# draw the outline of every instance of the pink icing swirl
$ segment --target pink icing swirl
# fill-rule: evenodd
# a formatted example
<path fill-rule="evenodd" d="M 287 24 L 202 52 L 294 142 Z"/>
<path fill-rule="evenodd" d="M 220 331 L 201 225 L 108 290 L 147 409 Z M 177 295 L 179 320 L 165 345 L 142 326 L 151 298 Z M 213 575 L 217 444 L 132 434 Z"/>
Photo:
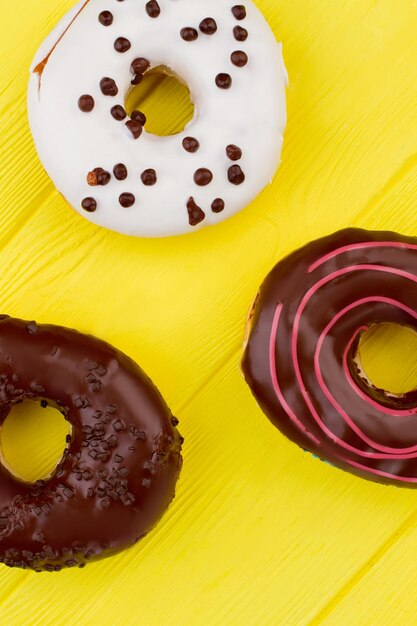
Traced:
<path fill-rule="evenodd" d="M 269 366 L 270 380 L 276 399 L 294 428 L 299 432 L 311 451 L 347 469 L 352 468 L 362 475 L 405 484 L 417 484 L 417 418 L 414 426 L 411 421 L 417 413 L 417 406 L 408 406 L 404 396 L 389 396 L 388 403 L 382 391 L 366 385 L 367 381 L 353 371 L 352 364 L 361 334 L 372 324 L 384 321 L 397 321 L 417 329 L 417 310 L 406 302 L 410 293 L 416 300 L 417 288 L 417 272 L 409 271 L 411 252 L 417 270 L 417 245 L 398 241 L 370 241 L 341 246 L 327 253 L 307 266 L 306 287 L 297 302 L 283 298 L 276 304 L 269 336 Z M 335 310 L 336 305 L 329 296 L 329 289 L 337 289 L 341 294 L 344 287 L 344 305 Z M 403 263 L 389 265 L 387 253 L 391 249 L 405 255 Z M 325 312 L 318 322 L 311 312 L 320 305 L 332 309 L 328 316 Z M 369 276 L 369 295 L 363 295 L 363 281 L 358 288 L 357 276 Z M 396 297 L 391 297 L 393 281 L 403 290 L 395 289 Z M 280 346 L 285 346 L 289 354 L 281 354 Z M 382 287 L 381 277 L 388 281 L 386 287 Z M 280 379 L 280 372 L 285 375 L 285 384 Z M 340 337 L 344 342 L 344 348 L 340 350 Z M 381 318 L 382 312 L 387 314 L 388 320 Z M 288 329 L 292 327 L 289 346 Z"/>

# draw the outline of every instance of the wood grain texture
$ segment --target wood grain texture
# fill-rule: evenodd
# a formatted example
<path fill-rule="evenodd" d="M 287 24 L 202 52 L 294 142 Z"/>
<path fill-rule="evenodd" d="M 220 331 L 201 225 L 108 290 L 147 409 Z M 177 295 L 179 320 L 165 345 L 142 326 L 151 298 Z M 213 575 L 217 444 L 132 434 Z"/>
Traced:
<path fill-rule="evenodd" d="M 26 90 L 29 63 L 44 37 L 74 1 L 21 0 L 4 5 L 0 25 L 0 309 L 8 314 L 68 325 L 107 339 L 136 359 L 156 382 L 181 421 L 181 430 L 186 438 L 184 469 L 175 502 L 157 529 L 134 550 L 88 568 L 50 576 L 0 569 L 0 621 L 5 626 L 37 625 L 262 626 L 417 624 L 413 599 L 416 577 L 412 556 L 416 544 L 417 496 L 413 491 L 379 487 L 336 470 L 304 454 L 273 429 L 257 407 L 238 370 L 245 317 L 260 282 L 275 262 L 306 241 L 349 225 L 417 234 L 415 200 L 417 189 L 417 2 L 413 0 L 257 0 L 283 46 L 291 83 L 288 90 L 289 119 L 282 165 L 272 185 L 244 212 L 222 225 L 186 237 L 152 241 L 123 237 L 91 225 L 71 211 L 42 170 L 31 139 L 26 117 Z M 45 437 L 36 460 L 28 459 L 28 471 L 41 471 L 56 454 L 57 430 L 47 435 L 44 422 Z M 161 128 L 174 128 L 177 121 L 165 95 L 148 94 L 148 104 L 161 116 Z M 404 367 L 394 381 L 416 381 L 417 371 L 412 347 L 404 344 Z M 10 450 L 10 461 L 25 449 L 22 442 L 27 430 L 24 419 L 15 424 L 16 448 Z M 389 382 L 392 366 L 385 360 L 380 374 Z M 42 420 L 42 413 L 27 408 L 26 419 Z M 369 358 L 377 360 L 375 344 Z M 388 340 L 379 335 L 380 347 Z"/>

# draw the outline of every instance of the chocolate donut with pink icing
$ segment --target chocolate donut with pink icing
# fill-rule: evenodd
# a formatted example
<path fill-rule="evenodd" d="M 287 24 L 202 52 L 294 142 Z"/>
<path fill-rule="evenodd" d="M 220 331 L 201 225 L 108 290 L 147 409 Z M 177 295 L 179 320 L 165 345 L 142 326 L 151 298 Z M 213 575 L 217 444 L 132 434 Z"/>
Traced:
<path fill-rule="evenodd" d="M 273 424 L 298 445 L 336 466 L 365 478 L 387 484 L 417 487 L 417 389 L 403 394 L 393 394 L 374 386 L 364 373 L 358 352 L 360 338 L 371 326 L 382 323 L 397 323 L 417 331 L 417 240 L 390 232 L 371 232 L 355 229 L 347 229 L 309 244 L 278 263 L 263 283 L 251 313 L 248 325 L 248 339 L 243 360 L 243 368 L 246 379 L 256 399 Z"/>

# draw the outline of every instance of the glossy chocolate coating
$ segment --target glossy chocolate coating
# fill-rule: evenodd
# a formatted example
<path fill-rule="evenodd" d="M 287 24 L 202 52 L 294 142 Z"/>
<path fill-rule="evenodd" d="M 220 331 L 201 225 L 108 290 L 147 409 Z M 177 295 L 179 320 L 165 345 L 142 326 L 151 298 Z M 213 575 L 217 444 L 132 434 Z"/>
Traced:
<path fill-rule="evenodd" d="M 13 405 L 26 400 L 43 401 L 59 409 L 72 426 L 71 440 L 50 480 L 31 484 L 18 480 L 0 464 L 0 561 L 7 565 L 43 571 L 57 571 L 64 567 L 83 566 L 89 561 L 109 556 L 136 543 L 156 524 L 174 496 L 175 486 L 181 467 L 181 438 L 175 427 L 178 423 L 151 381 L 131 359 L 107 343 L 65 328 L 28 322 L 0 316 L 0 424 L 4 421 Z"/>
<path fill-rule="evenodd" d="M 284 434 L 303 448 L 338 467 L 374 481 L 412 487 L 417 486 L 417 390 L 402 394 L 393 394 L 375 387 L 367 378 L 361 365 L 358 350 L 361 335 L 373 325 L 385 322 L 406 325 L 417 332 L 417 240 L 389 232 L 371 232 L 354 229 L 347 229 L 309 244 L 278 263 L 263 283 L 251 314 L 249 336 L 243 360 L 243 368 L 246 379 L 263 411 Z"/>

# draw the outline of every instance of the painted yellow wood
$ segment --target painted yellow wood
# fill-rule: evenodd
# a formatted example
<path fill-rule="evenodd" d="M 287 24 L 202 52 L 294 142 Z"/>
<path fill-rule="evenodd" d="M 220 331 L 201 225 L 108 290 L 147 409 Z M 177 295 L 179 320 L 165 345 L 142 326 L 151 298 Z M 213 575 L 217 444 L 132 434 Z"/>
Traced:
<path fill-rule="evenodd" d="M 350 625 L 355 626 L 359 623 L 365 626 L 373 626 L 377 623 L 388 623 L 392 626 L 402 626 L 416 623 L 415 605 L 413 598 L 417 582 L 417 574 L 412 562 L 417 538 L 416 526 L 417 520 L 416 515 L 411 515 L 401 528 L 399 533 L 391 538 L 382 546 L 377 559 L 372 559 L 364 565 L 360 573 L 361 579 L 360 584 L 354 586 L 349 594 L 341 594 L 335 598 L 336 602 L 332 602 L 324 614 L 322 623 L 328 626 Z M 382 618 L 382 609 L 385 613 L 386 618 Z"/>
<path fill-rule="evenodd" d="M 279 258 L 311 239 L 349 225 L 378 229 L 389 228 L 417 236 L 415 200 L 417 189 L 417 4 L 416 0 L 257 0 L 283 45 L 291 83 L 288 90 L 289 118 L 282 166 L 272 185 L 246 210 L 225 224 L 186 237 L 164 240 L 129 239 L 91 225 L 70 210 L 40 167 L 27 125 L 25 95 L 29 64 L 40 42 L 74 1 L 21 0 L 1 3 L 0 38 L 0 307 L 9 314 L 72 326 L 108 339 L 136 359 L 154 379 L 181 421 L 181 430 L 186 438 L 183 473 L 174 503 L 157 530 L 131 551 L 83 570 L 45 576 L 0 568 L 0 622 L 6 626 L 36 625 L 255 626 L 417 624 L 414 612 L 415 567 L 412 558 L 416 544 L 417 495 L 412 491 L 381 487 L 340 472 L 303 453 L 273 429 L 257 407 L 238 370 L 245 317 L 261 279 Z M 34 407 L 5 427 L 3 446 L 8 462 L 31 478 L 44 473 L 57 456 L 62 433 Z M 400 369 L 384 357 L 379 374 L 388 382 L 414 385 L 417 378 L 413 348 L 404 341 L 404 360 Z M 147 104 L 161 119 L 161 129 L 174 128 L 179 114 L 169 105 L 169 92 L 149 94 Z M 370 367 L 378 366 L 378 349 L 397 339 L 391 330 L 366 346 Z M 42 437 L 32 456 L 28 439 L 37 420 Z"/>

